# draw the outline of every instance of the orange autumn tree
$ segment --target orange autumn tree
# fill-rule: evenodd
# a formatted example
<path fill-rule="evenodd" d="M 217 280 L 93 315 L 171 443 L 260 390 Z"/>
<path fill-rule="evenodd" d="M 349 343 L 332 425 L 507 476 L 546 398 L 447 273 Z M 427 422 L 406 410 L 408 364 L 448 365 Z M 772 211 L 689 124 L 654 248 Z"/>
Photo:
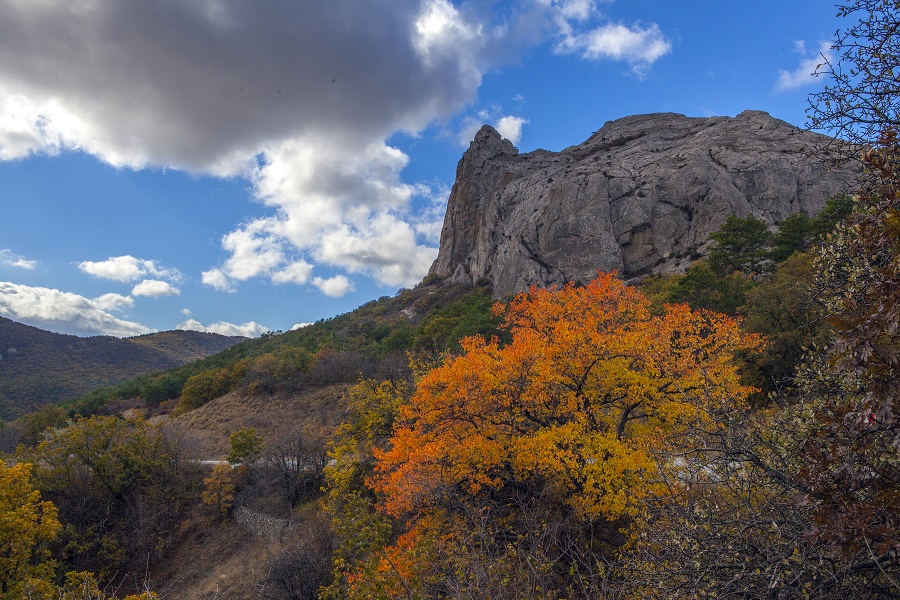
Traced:
<path fill-rule="evenodd" d="M 759 346 L 760 338 L 742 333 L 733 318 L 680 305 L 667 306 L 661 315 L 650 314 L 648 299 L 610 274 L 602 274 L 584 288 L 570 285 L 561 290 L 533 290 L 496 309 L 513 337 L 508 345 L 475 337 L 463 341 L 464 354 L 427 374 L 402 412 L 388 450 L 376 453 L 378 464 L 369 484 L 382 496 L 382 509 L 403 524 L 406 532 L 383 555 L 384 582 L 356 582 L 360 595 L 371 594 L 374 585 L 382 597 L 507 595 L 555 590 L 557 594 L 597 592 L 601 576 L 598 559 L 619 544 L 622 526 L 657 480 L 658 451 L 673 447 L 676 434 L 697 427 L 717 427 L 717 415 L 741 405 L 752 389 L 741 385 L 731 358 L 735 351 Z"/>

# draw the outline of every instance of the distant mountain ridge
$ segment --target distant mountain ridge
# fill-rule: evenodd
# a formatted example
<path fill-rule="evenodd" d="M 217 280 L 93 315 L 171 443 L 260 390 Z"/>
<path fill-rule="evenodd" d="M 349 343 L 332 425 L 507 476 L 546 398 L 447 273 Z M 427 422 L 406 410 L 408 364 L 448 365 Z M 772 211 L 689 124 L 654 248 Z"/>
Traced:
<path fill-rule="evenodd" d="M 107 336 L 82 337 L 54 333 L 0 317 L 0 419 L 9 420 L 48 403 L 69 399 L 102 386 L 116 384 L 144 374 L 171 369 L 222 351 L 246 339 L 193 331 L 170 331 L 123 339 Z"/>
<path fill-rule="evenodd" d="M 439 253 L 429 275 L 459 283 L 487 282 L 493 285 L 495 296 L 502 297 L 535 285 L 543 287 L 593 279 L 596 270 L 616 270 L 628 280 L 654 272 L 678 272 L 705 253 L 710 233 L 719 229 L 729 215 L 758 217 L 774 225 L 796 211 L 814 215 L 833 194 L 846 192 L 856 173 L 850 169 L 832 170 L 815 152 L 829 137 L 802 130 L 760 111 L 746 111 L 735 117 L 693 118 L 671 113 L 632 116 L 607 123 L 582 144 L 556 152 L 540 150 L 522 154 L 488 125 L 481 129 L 459 162 L 442 231 Z"/>

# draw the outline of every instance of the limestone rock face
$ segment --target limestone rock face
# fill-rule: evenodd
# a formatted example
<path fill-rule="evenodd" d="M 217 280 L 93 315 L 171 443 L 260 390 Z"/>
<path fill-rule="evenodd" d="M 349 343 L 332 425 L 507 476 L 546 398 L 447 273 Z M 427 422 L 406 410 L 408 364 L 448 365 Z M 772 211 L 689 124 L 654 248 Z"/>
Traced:
<path fill-rule="evenodd" d="M 717 231 L 729 215 L 759 217 L 774 226 L 795 211 L 815 215 L 830 196 L 850 190 L 854 174 L 849 170 L 829 170 L 825 163 L 811 156 L 811 151 L 829 138 L 800 130 L 761 111 L 746 111 L 735 117 L 691 118 L 676 114 L 638 115 L 607 123 L 585 142 L 557 153 L 542 150 L 521 154 L 488 125 L 480 130 L 459 163 L 443 226 L 439 254 L 429 273 L 458 282 L 490 281 L 498 298 L 527 289 L 530 285 L 549 286 L 593 279 L 597 270 L 617 270 L 627 280 L 655 272 L 679 272 L 705 252 L 711 232 Z"/>

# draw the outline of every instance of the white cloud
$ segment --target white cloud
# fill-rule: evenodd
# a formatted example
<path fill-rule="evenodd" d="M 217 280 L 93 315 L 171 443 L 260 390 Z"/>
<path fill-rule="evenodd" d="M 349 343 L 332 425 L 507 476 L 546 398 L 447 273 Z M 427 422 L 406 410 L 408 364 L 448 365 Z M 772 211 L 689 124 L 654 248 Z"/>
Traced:
<path fill-rule="evenodd" d="M 282 241 L 269 228 L 270 224 L 276 226 L 277 222 L 271 219 L 264 219 L 253 222 L 246 228 L 237 230 L 225 236 L 222 243 L 223 248 L 231 252 L 231 256 L 226 262 L 226 267 L 229 275 L 233 278 L 240 280 L 245 280 L 257 276 L 270 273 L 274 268 L 282 263 L 285 259 L 281 246 Z"/>
<path fill-rule="evenodd" d="M 346 277 L 342 275 L 339 275 L 326 279 L 318 277 L 314 278 L 312 282 L 325 295 L 331 297 L 340 297 L 354 289 L 352 282 Z"/>
<path fill-rule="evenodd" d="M 507 139 L 514 145 L 518 145 L 521 139 L 523 125 L 528 123 L 528 120 L 520 117 L 508 115 L 501 118 L 496 123 L 495 128 L 502 137 Z"/>
<path fill-rule="evenodd" d="M 85 273 L 102 278 L 122 282 L 129 282 L 148 275 L 178 280 L 182 277 L 176 269 L 169 269 L 158 265 L 156 261 L 136 258 L 130 255 L 115 257 L 111 257 L 106 260 L 97 262 L 85 261 L 78 264 L 78 268 Z"/>
<path fill-rule="evenodd" d="M 569 20 L 576 20 L 581 21 L 587 19 L 591 14 L 595 12 L 595 0 L 554 0 L 551 4 L 559 13 L 562 18 Z"/>
<path fill-rule="evenodd" d="M 313 265 L 301 260 L 293 263 L 276 272 L 272 276 L 272 281 L 276 283 L 285 283 L 306 284 L 312 274 Z"/>
<path fill-rule="evenodd" d="M 323 262 L 341 267 L 352 273 L 361 272 L 370 274 L 380 283 L 390 286 L 411 286 L 422 279 L 437 256 L 437 248 L 422 246 L 417 243 L 414 229 L 411 225 L 388 214 L 381 214 L 373 219 L 368 229 L 362 230 L 347 226 L 341 226 L 323 235 L 316 257 Z"/>
<path fill-rule="evenodd" d="M 303 323 L 298 323 L 293 325 L 290 329 L 292 331 L 310 326 L 312 323 L 305 322 Z"/>
<path fill-rule="evenodd" d="M 134 307 L 134 302 L 133 298 L 114 293 L 108 293 L 94 299 L 93 301 L 96 306 L 102 310 L 107 311 L 111 310 L 120 311 Z"/>
<path fill-rule="evenodd" d="M 409 160 L 405 154 L 382 143 L 375 143 L 349 155 L 331 140 L 323 139 L 315 144 L 292 142 L 281 145 L 253 177 L 257 196 L 265 204 L 277 207 L 277 215 L 252 221 L 223 237 L 222 246 L 231 254 L 222 265 L 203 274 L 204 284 L 222 290 L 232 290 L 235 282 L 255 277 L 268 277 L 275 283 L 310 283 L 314 265 L 296 255 L 303 252 L 325 264 L 367 274 L 386 285 L 410 285 L 422 279 L 437 253 L 429 230 L 417 235 L 423 215 L 409 215 L 410 201 L 417 196 L 430 197 L 430 186 L 404 184 L 399 173 Z M 400 278 L 390 270 L 404 272 Z M 395 269 L 386 268 L 393 262 Z"/>
<path fill-rule="evenodd" d="M 270 330 L 264 326 L 252 321 L 242 325 L 238 325 L 227 322 L 219 321 L 206 326 L 194 319 L 189 319 L 177 325 L 176 329 L 183 330 L 189 330 L 213 333 L 230 336 L 257 337 Z"/>
<path fill-rule="evenodd" d="M 806 56 L 806 48 L 804 41 L 795 42 L 796 50 L 803 58 L 800 65 L 792 71 L 779 70 L 776 91 L 786 91 L 806 87 L 815 83 L 818 70 L 826 61 L 832 62 L 835 58 L 830 42 L 824 42 L 820 43 L 818 50 L 814 56 Z"/>
<path fill-rule="evenodd" d="M 636 73 L 642 73 L 651 65 L 672 50 L 671 42 L 666 38 L 655 23 L 645 28 L 639 25 L 627 26 L 620 23 L 610 23 L 603 26 L 583 33 L 567 35 L 556 48 L 562 53 L 578 52 L 586 59 L 598 59 L 602 58 L 625 61 L 630 64 Z"/>
<path fill-rule="evenodd" d="M 500 135 L 516 145 L 521 141 L 522 128 L 529 121 L 522 117 L 511 115 L 503 115 L 496 108 L 479 110 L 477 115 L 465 117 L 462 121 L 462 126 L 456 136 L 458 143 L 463 147 L 468 147 L 483 124 L 489 124 L 497 130 Z"/>
<path fill-rule="evenodd" d="M 33 270 L 37 264 L 37 261 L 27 259 L 21 256 L 14 254 L 8 249 L 0 249 L 0 265 Z"/>
<path fill-rule="evenodd" d="M 220 269 L 215 268 L 210 270 L 206 271 L 201 274 L 201 280 L 203 284 L 214 288 L 220 291 L 234 292 L 235 290 L 227 275 Z"/>
<path fill-rule="evenodd" d="M 176 288 L 167 282 L 159 280 L 147 279 L 134 286 L 130 294 L 136 297 L 143 296 L 156 298 L 164 296 L 172 296 L 180 294 L 180 290 Z"/>
<path fill-rule="evenodd" d="M 466 22 L 449 0 L 430 0 L 422 3 L 422 8 L 414 21 L 412 41 L 419 55 L 428 63 L 433 64 L 439 61 L 458 61 L 460 56 L 467 56 L 460 52 L 460 47 L 471 44 L 478 44 L 482 34 L 481 24 Z M 470 76 L 476 80 L 480 80 L 480 69 L 474 64 L 466 60 L 461 60 L 458 68 L 471 70 Z"/>
<path fill-rule="evenodd" d="M 79 335 L 109 335 L 121 337 L 150 333 L 150 329 L 138 323 L 120 319 L 109 314 L 107 310 L 119 310 L 129 306 L 129 299 L 115 294 L 108 294 L 92 300 L 76 294 L 48 288 L 27 286 L 8 282 L 0 282 L 0 315 L 44 329 L 57 332 Z"/>

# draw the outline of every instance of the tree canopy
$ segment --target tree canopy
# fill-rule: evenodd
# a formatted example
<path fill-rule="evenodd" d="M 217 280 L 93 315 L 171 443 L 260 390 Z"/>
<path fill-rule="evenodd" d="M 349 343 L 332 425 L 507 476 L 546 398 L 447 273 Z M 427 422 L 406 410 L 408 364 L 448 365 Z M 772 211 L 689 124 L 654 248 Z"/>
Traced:
<path fill-rule="evenodd" d="M 740 384 L 731 356 L 736 350 L 756 348 L 761 339 L 741 332 L 735 319 L 706 311 L 694 311 L 685 305 L 668 305 L 660 316 L 650 314 L 648 299 L 610 274 L 601 274 L 585 287 L 570 285 L 561 290 L 532 289 L 498 310 L 512 339 L 507 345 L 477 337 L 463 341 L 464 354 L 425 374 L 410 402 L 400 407 L 400 418 L 386 451 L 374 450 L 378 463 L 370 484 L 383 497 L 382 510 L 405 523 L 406 534 L 384 556 L 386 572 L 397 573 L 396 585 L 407 584 L 405 575 L 422 567 L 421 555 L 435 552 L 448 560 L 427 561 L 443 573 L 434 576 L 435 585 L 463 584 L 450 565 L 474 565 L 489 561 L 460 560 L 460 554 L 494 545 L 498 568 L 521 585 L 564 586 L 572 568 L 596 576 L 596 552 L 607 552 L 611 541 L 581 539 L 589 556 L 575 557 L 564 542 L 548 534 L 542 543 L 524 544 L 516 551 L 541 563 L 546 574 L 542 584 L 531 581 L 508 555 L 503 540 L 524 537 L 532 520 L 543 514 L 543 529 L 550 523 L 605 531 L 615 538 L 617 526 L 606 526 L 633 515 L 638 501 L 653 488 L 657 470 L 667 466 L 654 458 L 655 452 L 677 448 L 677 434 L 691 427 L 718 427 L 717 414 L 742 403 L 752 390 Z M 492 511 L 491 533 L 476 543 L 471 532 L 485 529 L 471 520 Z M 413 578 L 421 584 L 430 578 L 421 574 Z M 488 592 L 472 583 L 471 593 Z M 474 578 L 486 585 L 490 577 Z"/>

